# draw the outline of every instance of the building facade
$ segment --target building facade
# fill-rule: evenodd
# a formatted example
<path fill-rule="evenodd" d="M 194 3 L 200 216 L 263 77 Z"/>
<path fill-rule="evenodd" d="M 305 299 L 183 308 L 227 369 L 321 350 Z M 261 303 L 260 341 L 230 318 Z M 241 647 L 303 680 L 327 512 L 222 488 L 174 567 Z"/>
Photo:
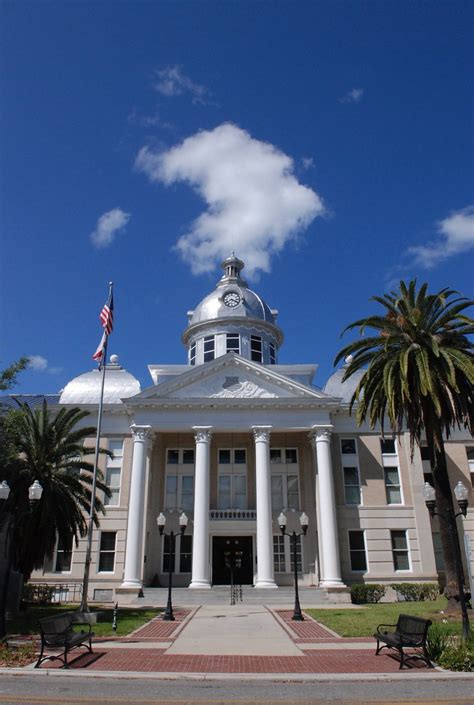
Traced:
<path fill-rule="evenodd" d="M 302 585 L 316 585 L 338 596 L 353 582 L 381 582 L 436 581 L 443 564 L 436 521 L 430 519 L 422 494 L 424 480 L 429 480 L 430 470 L 423 448 L 411 458 L 408 434 L 383 439 L 379 431 L 357 425 L 347 409 L 359 376 L 342 383 L 344 368 L 337 370 L 321 390 L 312 385 L 317 366 L 310 364 L 280 365 L 277 358 L 283 337 L 275 312 L 247 285 L 242 276 L 243 263 L 233 255 L 223 262 L 224 272 L 215 289 L 189 314 L 182 340 L 188 352 L 188 365 L 149 365 L 152 384 L 144 390 L 112 354 L 106 369 L 102 443 L 115 453 L 113 459 L 101 458 L 101 469 L 111 492 L 99 529 L 94 530 L 89 598 L 109 601 L 124 593 L 136 593 L 143 586 L 165 586 L 170 557 L 170 540 L 159 535 L 156 518 L 163 511 L 168 527 L 178 533 L 173 567 L 175 584 L 192 589 L 206 589 L 230 583 L 229 555 L 238 553 L 240 566 L 236 580 L 261 590 L 291 584 L 294 567 L 289 538 L 281 536 L 276 517 L 284 511 L 289 531 L 298 530 L 302 511 L 309 517 L 308 533 L 297 542 L 297 569 Z M 33 581 L 70 584 L 82 581 L 86 542 L 82 540 L 77 547 L 59 544 L 51 560 L 32 576 Z M 459 431 L 445 444 L 453 487 L 459 479 L 471 490 L 474 476 L 474 441 Z M 58 404 L 84 407 L 97 417 L 101 375 L 96 369 L 71 380 L 62 391 Z M 460 535 L 474 538 L 474 509 L 469 509 L 467 518 L 459 520 Z M 178 521 L 183 511 L 189 519 L 185 535 L 179 535 Z M 466 539 L 466 570 L 472 567 Z"/>

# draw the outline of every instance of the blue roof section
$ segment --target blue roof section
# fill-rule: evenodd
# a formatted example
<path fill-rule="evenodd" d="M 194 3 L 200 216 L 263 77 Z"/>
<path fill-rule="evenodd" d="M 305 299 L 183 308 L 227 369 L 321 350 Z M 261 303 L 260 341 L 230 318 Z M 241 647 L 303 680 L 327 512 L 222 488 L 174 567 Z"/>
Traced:
<path fill-rule="evenodd" d="M 60 394 L 12 394 L 8 395 L 0 396 L 0 406 L 15 408 L 19 408 L 17 402 L 22 403 L 26 403 L 31 407 L 36 407 L 42 404 L 44 399 L 45 399 L 49 405 L 59 404 Z"/>

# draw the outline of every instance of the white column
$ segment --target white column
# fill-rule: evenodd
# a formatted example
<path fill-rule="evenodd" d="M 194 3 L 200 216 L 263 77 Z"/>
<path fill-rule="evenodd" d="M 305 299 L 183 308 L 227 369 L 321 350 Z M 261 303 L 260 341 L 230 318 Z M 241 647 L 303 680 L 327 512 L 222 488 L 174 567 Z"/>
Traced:
<path fill-rule="evenodd" d="M 132 424 L 131 429 L 133 440 L 133 450 L 131 480 L 127 531 L 124 576 L 121 588 L 142 588 L 141 578 L 143 559 L 143 534 L 145 510 L 144 502 L 145 490 L 146 465 L 148 444 L 151 434 L 151 426 L 139 426 Z"/>
<path fill-rule="evenodd" d="M 320 531 L 321 575 L 321 587 L 344 587 L 341 576 L 337 530 L 337 521 L 334 486 L 331 455 L 331 431 L 327 428 L 314 427 L 311 437 L 315 447 L 317 463 L 318 483 L 317 511 L 319 515 Z"/>
<path fill-rule="evenodd" d="M 269 445 L 271 426 L 252 426 L 255 443 L 256 473 L 256 514 L 257 536 L 257 573 L 256 588 L 277 588 L 274 578 L 272 522 L 270 461 Z"/>
<path fill-rule="evenodd" d="M 194 589 L 199 588 L 210 588 L 209 543 L 209 515 L 210 499 L 209 495 L 210 489 L 209 475 L 210 471 L 210 455 L 211 427 L 193 427 L 195 434 L 195 470 L 194 493 L 194 515 L 193 538 L 192 569 L 192 578 L 189 587 Z"/>

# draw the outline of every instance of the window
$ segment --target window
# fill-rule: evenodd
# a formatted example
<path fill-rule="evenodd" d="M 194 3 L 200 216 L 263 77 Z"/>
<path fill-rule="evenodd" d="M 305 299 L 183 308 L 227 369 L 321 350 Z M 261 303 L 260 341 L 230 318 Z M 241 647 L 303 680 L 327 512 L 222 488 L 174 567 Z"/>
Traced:
<path fill-rule="evenodd" d="M 227 353 L 231 352 L 235 352 L 236 354 L 240 354 L 240 338 L 239 334 L 227 334 L 226 339 L 226 351 Z"/>
<path fill-rule="evenodd" d="M 356 439 L 352 438 L 340 438 L 340 447 L 343 470 L 343 476 L 345 503 L 347 505 L 359 505 L 362 503 L 359 466 L 357 451 L 357 446 Z"/>
<path fill-rule="evenodd" d="M 116 539 L 116 532 L 101 532 L 100 541 L 99 565 L 98 570 L 100 572 L 114 572 Z"/>
<path fill-rule="evenodd" d="M 381 439 L 382 461 L 384 475 L 384 479 L 386 495 L 386 501 L 388 505 L 395 504 L 399 505 L 403 503 L 403 497 L 396 446 L 394 439 Z"/>
<path fill-rule="evenodd" d="M 466 449 L 468 461 L 469 470 L 470 474 L 471 482 L 472 487 L 474 488 L 474 447 L 467 447 Z"/>
<path fill-rule="evenodd" d="M 387 455 L 388 454 L 392 455 L 396 455 L 395 439 L 381 439 L 381 450 L 383 455 Z"/>
<path fill-rule="evenodd" d="M 215 357 L 215 336 L 206 336 L 204 339 L 204 362 L 212 361 Z"/>
<path fill-rule="evenodd" d="M 180 573 L 187 573 L 191 572 L 192 564 L 192 536 L 186 535 L 180 537 L 180 565 L 179 567 Z"/>
<path fill-rule="evenodd" d="M 72 537 L 65 540 L 61 538 L 58 539 L 55 564 L 54 568 L 54 572 L 70 572 L 71 568 L 72 560 Z"/>
<path fill-rule="evenodd" d="M 219 449 L 218 454 L 218 509 L 247 509 L 247 482 L 246 449 Z"/>
<path fill-rule="evenodd" d="M 420 452 L 422 461 L 430 461 L 429 450 L 427 446 L 422 445 L 421 447 L 420 445 Z"/>
<path fill-rule="evenodd" d="M 108 444 L 108 449 L 113 452 L 113 458 L 107 458 L 107 462 L 105 483 L 112 493 L 110 497 L 104 496 L 104 504 L 108 506 L 119 506 L 120 492 L 121 472 L 123 457 L 123 439 L 109 439 Z"/>
<path fill-rule="evenodd" d="M 182 452 L 182 463 L 185 464 L 190 464 L 194 465 L 194 450 L 186 449 L 185 448 Z"/>
<path fill-rule="evenodd" d="M 367 565 L 365 541 L 364 531 L 358 530 L 350 530 L 349 535 L 350 564 L 352 572 L 363 572 L 367 571 Z"/>
<path fill-rule="evenodd" d="M 273 537 L 273 543 L 274 565 L 274 569 L 275 573 L 281 573 L 286 572 L 285 545 L 284 536 L 278 535 Z"/>
<path fill-rule="evenodd" d="M 279 512 L 283 509 L 293 509 L 297 510 L 300 508 L 299 497 L 299 480 L 298 475 L 272 474 L 271 481 L 272 508 L 274 512 Z"/>
<path fill-rule="evenodd" d="M 432 532 L 433 545 L 434 549 L 435 563 L 437 571 L 445 571 L 445 565 L 444 554 L 441 540 L 441 536 L 439 532 Z"/>
<path fill-rule="evenodd" d="M 234 464 L 246 464 L 246 450 L 244 449 L 238 449 L 234 450 Z"/>
<path fill-rule="evenodd" d="M 396 466 L 388 466 L 384 468 L 384 474 L 387 504 L 402 504 L 401 490 L 398 467 Z"/>
<path fill-rule="evenodd" d="M 420 452 L 422 463 L 424 479 L 424 482 L 433 483 L 431 466 L 428 448 L 425 444 L 420 447 Z"/>
<path fill-rule="evenodd" d="M 259 362 L 263 362 L 262 353 L 262 337 L 251 335 L 251 360 Z"/>
<path fill-rule="evenodd" d="M 275 345 L 272 343 L 270 343 L 269 346 L 269 352 L 270 360 L 270 364 L 276 364 L 276 352 Z"/>
<path fill-rule="evenodd" d="M 394 570 L 397 571 L 406 571 L 410 570 L 409 555 L 406 531 L 402 530 L 397 530 L 395 531 L 391 531 L 391 537 L 392 551 Z"/>
<path fill-rule="evenodd" d="M 190 348 L 189 357 L 189 361 L 190 365 L 195 365 L 196 359 L 196 344 L 197 343 L 193 342 Z"/>
<path fill-rule="evenodd" d="M 165 481 L 165 509 L 178 509 L 186 511 L 192 511 L 194 506 L 194 476 L 181 474 L 167 474 Z"/>
<path fill-rule="evenodd" d="M 271 478 L 272 508 L 276 513 L 284 509 L 293 509 L 297 510 L 300 508 L 299 491 L 298 456 L 296 448 L 270 448 Z"/>
<path fill-rule="evenodd" d="M 218 463 L 221 465 L 235 464 L 246 465 L 246 449 L 219 449 L 218 454 Z"/>
<path fill-rule="evenodd" d="M 178 464 L 179 462 L 179 450 L 168 450 L 167 453 L 167 464 Z"/>
<path fill-rule="evenodd" d="M 344 455 L 348 454 L 352 455 L 356 455 L 356 443 L 355 439 L 341 439 L 341 453 Z"/>
<path fill-rule="evenodd" d="M 356 467 L 347 466 L 343 468 L 344 478 L 344 483 L 345 503 L 348 505 L 359 505 L 361 502 L 361 497 L 359 479 L 358 468 Z"/>

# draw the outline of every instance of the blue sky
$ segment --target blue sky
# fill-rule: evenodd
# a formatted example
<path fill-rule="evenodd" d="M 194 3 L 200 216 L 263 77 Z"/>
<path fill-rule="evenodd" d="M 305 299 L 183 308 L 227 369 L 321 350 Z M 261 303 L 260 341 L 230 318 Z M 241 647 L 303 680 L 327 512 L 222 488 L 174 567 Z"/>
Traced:
<path fill-rule="evenodd" d="M 318 362 L 317 384 L 324 384 L 341 343 L 340 334 L 346 324 L 375 309 L 368 299 L 389 289 L 397 279 L 415 277 L 436 289 L 449 285 L 472 297 L 474 239 L 471 82 L 472 68 L 471 4 L 459 1 L 378 1 L 239 2 L 3 2 L 0 7 L 0 88 L 1 366 L 23 355 L 33 356 L 34 366 L 21 376 L 17 392 L 58 392 L 69 379 L 95 366 L 91 358 L 101 336 L 98 314 L 106 298 L 108 280 L 115 282 L 115 327 L 108 349 L 148 387 L 147 363 L 186 363 L 181 337 L 187 314 L 213 286 L 220 275 L 218 261 L 231 244 L 252 270 L 249 283 L 279 312 L 286 339 L 279 356 L 280 363 Z"/>

